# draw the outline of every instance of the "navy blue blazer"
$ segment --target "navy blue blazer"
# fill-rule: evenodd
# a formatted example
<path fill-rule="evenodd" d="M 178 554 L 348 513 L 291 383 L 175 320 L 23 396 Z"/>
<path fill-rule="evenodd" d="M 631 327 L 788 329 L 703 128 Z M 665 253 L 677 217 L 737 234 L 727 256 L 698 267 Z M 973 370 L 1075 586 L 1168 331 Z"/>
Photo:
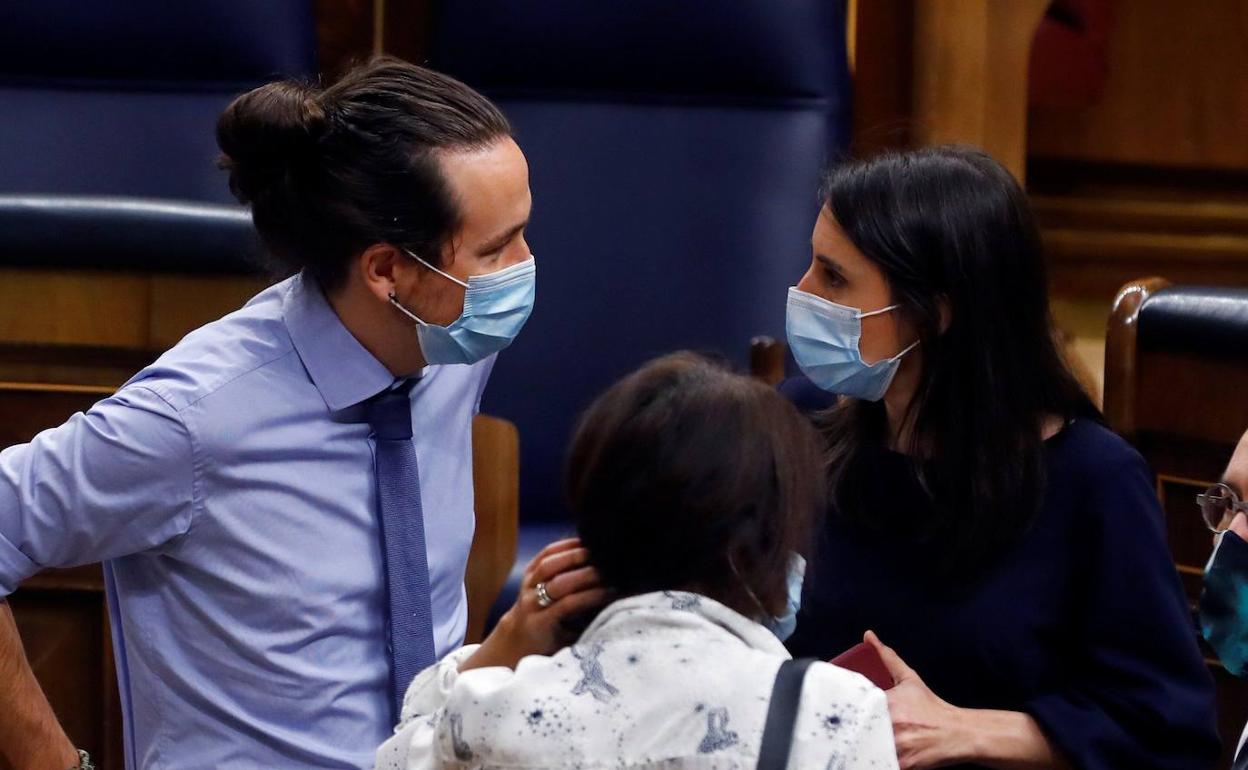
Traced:
<path fill-rule="evenodd" d="M 935 548 L 899 526 L 882 535 L 853 527 L 830 513 L 808 572 L 797 630 L 788 643 L 793 655 L 830 658 L 860 641 L 868 628 L 893 647 L 939 696 L 956 706 L 1021 711 L 1032 715 L 1060 751 L 1080 770 L 1164 769 L 1205 770 L 1213 765 L 1219 753 L 1214 684 L 1198 649 L 1190 611 L 1166 545 L 1162 513 L 1147 464 L 1123 439 L 1093 420 L 1076 419 L 1046 443 L 1048 481 L 1039 515 L 1025 536 L 970 585 L 957 590 L 943 582 L 934 566 Z M 879 490 L 880 515 L 920 515 L 931 507 L 907 457 L 884 451 L 866 483 Z M 805 410 L 831 405 L 831 397 L 804 380 L 783 383 L 781 390 Z"/>

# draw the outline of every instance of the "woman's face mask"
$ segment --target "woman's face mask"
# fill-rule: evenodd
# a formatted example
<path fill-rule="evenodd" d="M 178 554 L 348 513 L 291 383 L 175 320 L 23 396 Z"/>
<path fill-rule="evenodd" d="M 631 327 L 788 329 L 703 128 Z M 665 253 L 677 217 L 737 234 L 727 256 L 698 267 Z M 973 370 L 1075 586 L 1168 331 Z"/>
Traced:
<path fill-rule="evenodd" d="M 859 251 L 835 220 L 826 204 L 817 218 L 811 238 L 812 256 L 810 266 L 797 285 L 789 289 L 786 310 L 786 331 L 789 347 L 804 374 L 825 391 L 867 400 L 879 400 L 888 389 L 906 355 L 914 348 L 916 336 L 895 312 L 898 306 L 892 302 L 892 291 L 881 267 Z"/>
<path fill-rule="evenodd" d="M 787 577 L 787 597 L 786 608 L 781 616 L 768 616 L 766 608 L 756 594 L 743 579 L 730 558 L 729 565 L 748 594 L 764 614 L 758 622 L 776 635 L 780 641 L 785 641 L 794 633 L 797 623 L 797 616 L 800 609 L 806 565 L 805 559 L 797 553 L 791 553 Z"/>
<path fill-rule="evenodd" d="M 780 641 L 786 641 L 795 631 L 797 624 L 797 616 L 801 606 L 802 592 L 806 567 L 806 562 L 804 558 L 795 552 L 791 556 L 787 580 L 788 586 L 788 593 L 786 609 L 783 615 L 770 618 L 763 624 L 775 634 Z"/>
<path fill-rule="evenodd" d="M 786 333 L 789 346 L 800 369 L 815 385 L 829 392 L 875 402 L 884 396 L 896 374 L 903 356 L 919 345 L 917 341 L 890 358 L 868 365 L 862 358 L 859 347 L 862 331 L 861 319 L 890 312 L 899 307 L 895 305 L 868 312 L 841 305 L 791 287 L 789 291 L 786 312 Z"/>

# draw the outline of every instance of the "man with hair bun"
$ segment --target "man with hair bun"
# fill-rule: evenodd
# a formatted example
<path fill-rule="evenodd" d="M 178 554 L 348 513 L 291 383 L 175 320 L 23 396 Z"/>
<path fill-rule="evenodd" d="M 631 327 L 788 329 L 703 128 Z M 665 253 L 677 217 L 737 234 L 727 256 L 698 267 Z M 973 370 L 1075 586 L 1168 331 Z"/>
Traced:
<path fill-rule="evenodd" d="M 216 131 L 231 189 L 250 208 L 267 252 L 289 278 L 263 291 L 240 310 L 197 330 L 89 411 L 0 454 L 0 598 L 40 569 L 103 561 L 124 714 L 126 762 L 130 768 L 371 767 L 375 748 L 390 732 L 411 676 L 463 642 L 466 619 L 464 573 L 474 526 L 470 431 L 495 355 L 518 335 L 535 301 L 535 264 L 524 235 L 531 208 L 527 164 L 502 114 L 487 99 L 452 78 L 390 58 L 378 58 L 324 89 L 288 81 L 272 83 L 238 97 L 221 115 Z M 72 747 L 29 669 L 7 602 L 0 602 L 0 766 L 59 769 L 89 766 L 89 759 Z M 580 568 L 585 552 L 573 541 L 553 549 L 551 570 Z M 594 591 L 592 570 L 560 583 L 566 593 Z M 520 617 L 527 633 L 547 620 Z"/>

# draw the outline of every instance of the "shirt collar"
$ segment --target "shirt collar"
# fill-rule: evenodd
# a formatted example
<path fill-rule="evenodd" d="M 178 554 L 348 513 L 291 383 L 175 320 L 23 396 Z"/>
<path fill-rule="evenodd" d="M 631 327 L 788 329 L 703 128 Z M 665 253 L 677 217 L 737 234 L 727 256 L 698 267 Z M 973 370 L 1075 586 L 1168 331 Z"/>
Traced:
<path fill-rule="evenodd" d="M 301 272 L 293 278 L 283 301 L 284 320 L 295 348 L 304 366 L 329 409 L 336 412 L 364 401 L 391 386 L 396 380 L 388 369 L 359 342 L 344 325 L 325 297 L 317 282 Z"/>
<path fill-rule="evenodd" d="M 619 634 L 626 636 L 638 629 L 652 629 L 663 626 L 698 627 L 715 626 L 738 639 L 750 648 L 790 658 L 786 648 L 772 632 L 757 622 L 704 595 L 680 591 L 662 591 L 633 596 L 618 600 L 602 610 L 582 635 L 582 642 L 598 636 Z"/>

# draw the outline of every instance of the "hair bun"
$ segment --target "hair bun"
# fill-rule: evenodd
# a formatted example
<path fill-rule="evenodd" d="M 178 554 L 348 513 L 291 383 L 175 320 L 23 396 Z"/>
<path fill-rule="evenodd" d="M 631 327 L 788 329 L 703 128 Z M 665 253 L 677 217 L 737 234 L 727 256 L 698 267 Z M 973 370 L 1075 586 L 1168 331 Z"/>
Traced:
<path fill-rule="evenodd" d="M 288 173 L 299 165 L 312 161 L 317 141 L 327 129 L 326 115 L 318 100 L 318 89 L 295 81 L 278 81 L 259 87 L 236 98 L 223 112 L 217 123 L 217 142 L 223 153 L 219 165 L 230 172 L 229 187 L 239 202 L 247 204 L 265 196 L 285 183 Z"/>

